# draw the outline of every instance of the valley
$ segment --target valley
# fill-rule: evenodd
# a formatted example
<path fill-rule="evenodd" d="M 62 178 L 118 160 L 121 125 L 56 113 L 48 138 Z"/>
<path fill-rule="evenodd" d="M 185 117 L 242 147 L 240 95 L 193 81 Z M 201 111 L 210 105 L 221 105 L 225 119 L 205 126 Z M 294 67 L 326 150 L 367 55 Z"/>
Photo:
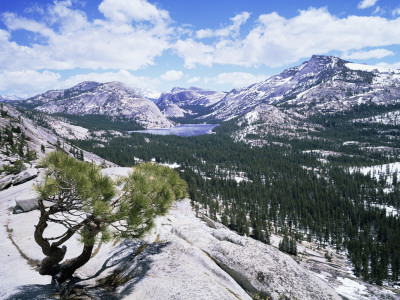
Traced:
<path fill-rule="evenodd" d="M 176 210 L 189 212 L 191 222 L 173 213 L 170 218 L 176 220 L 173 239 L 159 223 L 156 230 L 175 242 L 176 237 L 207 254 L 253 298 L 284 295 L 289 283 L 282 288 L 267 269 L 260 271 L 263 275 L 245 274 L 245 280 L 233 262 L 241 259 L 233 255 L 230 262 L 223 256 L 233 250 L 217 242 L 220 248 L 207 246 L 187 229 L 199 218 L 205 221 L 193 230 L 206 240 L 213 236 L 220 241 L 232 241 L 234 250 L 243 253 L 245 264 L 256 267 L 238 245 L 248 245 L 248 251 L 279 256 L 283 252 L 291 255 L 288 273 L 308 270 L 321 279 L 330 288 L 325 292 L 330 295 L 332 287 L 343 299 L 397 299 L 400 294 L 400 252 L 400 227 L 398 211 L 400 207 L 399 161 L 400 149 L 400 125 L 397 119 L 400 112 L 400 74 L 398 70 L 380 69 L 354 64 L 333 56 L 312 56 L 307 62 L 245 88 L 222 92 L 190 88 L 175 88 L 169 93 L 163 93 L 155 104 L 121 83 L 84 82 L 69 89 L 51 91 L 14 103 L 12 107 L 3 104 L 1 144 L 3 170 L 0 180 L 4 181 L 10 168 L 17 172 L 17 160 L 34 167 L 36 159 L 55 149 L 64 151 L 82 160 L 105 166 L 131 167 L 143 162 L 155 162 L 173 167 L 188 184 L 189 200 L 177 206 Z M 34 140 L 35 130 L 43 133 L 38 140 Z M 235 285 L 230 285 L 238 294 L 243 292 Z M 14 163 L 6 161 L 9 156 L 15 156 Z M 275 283 L 280 293 L 271 291 Z M 32 132 L 23 138 L 21 131 Z M 300 291 L 303 296 L 308 292 Z"/>

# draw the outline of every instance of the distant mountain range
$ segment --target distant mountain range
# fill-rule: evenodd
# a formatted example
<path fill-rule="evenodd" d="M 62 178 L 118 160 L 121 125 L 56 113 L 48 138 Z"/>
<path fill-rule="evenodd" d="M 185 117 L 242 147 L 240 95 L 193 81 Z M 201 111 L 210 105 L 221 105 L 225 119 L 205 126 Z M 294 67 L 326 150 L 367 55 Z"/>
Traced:
<path fill-rule="evenodd" d="M 165 115 L 168 117 L 183 117 L 186 115 L 196 115 L 200 113 L 198 108 L 204 107 L 208 107 L 218 102 L 226 96 L 226 92 L 215 91 L 202 89 L 194 87 L 186 88 L 175 87 L 168 93 L 162 93 L 156 103 L 159 108 L 165 111 Z"/>
<path fill-rule="evenodd" d="M 352 63 L 337 57 L 329 56 L 314 55 L 307 61 L 298 66 L 287 69 L 281 73 L 265 80 L 240 89 L 234 89 L 227 93 L 200 89 L 192 87 L 187 89 L 183 88 L 174 88 L 168 93 L 163 93 L 156 102 L 157 106 L 164 111 L 167 117 L 176 117 L 181 118 L 189 116 L 193 119 L 205 120 L 224 121 L 241 116 L 254 110 L 258 111 L 259 105 L 263 104 L 262 108 L 265 112 L 265 105 L 273 105 L 280 110 L 284 106 L 287 113 L 287 107 L 295 108 L 296 113 L 305 116 L 317 113 L 331 113 L 349 109 L 355 105 L 366 103 L 385 104 L 400 100 L 400 70 L 395 70 L 373 66 Z M 271 108 L 266 110 L 272 112 Z"/>
<path fill-rule="evenodd" d="M 80 116 L 89 115 L 104 115 L 113 118 L 122 118 L 135 121 L 146 128 L 166 128 L 174 126 L 160 111 L 153 101 L 145 98 L 134 90 L 119 82 L 100 83 L 96 82 L 83 82 L 73 87 L 63 90 L 52 90 L 28 99 L 22 104 L 26 107 L 50 114 L 60 113 Z"/>
<path fill-rule="evenodd" d="M 400 101 L 400 71 L 348 62 L 337 57 L 314 55 L 311 59 L 295 67 L 287 69 L 281 73 L 247 87 L 226 92 L 207 90 L 194 87 L 186 88 L 175 87 L 170 92 L 164 93 L 156 100 L 152 101 L 142 96 L 135 90 L 119 82 L 102 83 L 94 82 L 83 82 L 71 88 L 63 90 L 52 90 L 28 99 L 22 102 L 25 107 L 51 114 L 58 113 L 77 115 L 104 115 L 113 118 L 121 117 L 137 122 L 146 128 L 164 128 L 173 126 L 173 122 L 166 118 L 177 118 L 178 122 L 187 118 L 198 122 L 211 120 L 215 122 L 222 122 L 239 117 L 254 111 L 251 115 L 254 122 L 260 122 L 257 118 L 266 119 L 266 115 L 277 114 L 287 119 L 301 119 L 317 113 L 332 113 L 349 109 L 356 105 L 364 103 L 386 104 Z M 273 109 L 267 106 L 274 105 Z"/>
<path fill-rule="evenodd" d="M 13 95 L 9 96 L 4 96 L 0 95 L 0 100 L 1 102 L 14 101 L 23 100 L 23 98 Z"/>

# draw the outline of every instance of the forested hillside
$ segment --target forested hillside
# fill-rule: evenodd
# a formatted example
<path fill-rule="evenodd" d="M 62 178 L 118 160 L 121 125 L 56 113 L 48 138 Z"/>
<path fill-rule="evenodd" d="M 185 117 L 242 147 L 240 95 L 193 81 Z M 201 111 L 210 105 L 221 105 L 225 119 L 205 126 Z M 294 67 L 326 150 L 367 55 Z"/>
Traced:
<path fill-rule="evenodd" d="M 193 204 L 199 210 L 206 210 L 211 218 L 217 219 L 239 233 L 249 235 L 268 244 L 270 233 L 279 233 L 289 239 L 315 241 L 319 247 L 329 246 L 339 251 L 346 251 L 353 265 L 354 274 L 370 282 L 381 284 L 385 281 L 394 282 L 399 281 L 400 263 L 400 254 L 397 248 L 400 243 L 400 227 L 397 210 L 400 206 L 400 186 L 397 182 L 397 178 L 388 184 L 387 177 L 393 174 L 381 174 L 380 180 L 376 180 L 369 175 L 364 175 L 357 171 L 357 166 L 378 165 L 397 160 L 400 144 L 397 139 L 398 125 L 361 122 L 353 122 L 355 116 L 367 117 L 371 115 L 397 109 L 397 107 L 360 106 L 348 112 L 334 115 L 317 115 L 308 121 L 322 126 L 320 131 L 310 132 L 305 139 L 303 134 L 296 136 L 275 135 L 271 132 L 262 138 L 266 146 L 257 147 L 241 142 L 234 142 L 230 135 L 238 129 L 234 120 L 217 127 L 217 134 L 192 137 L 163 136 L 134 134 L 129 137 L 113 138 L 99 148 L 96 141 L 80 141 L 80 146 L 118 164 L 131 165 L 141 160 L 154 160 L 165 163 L 179 163 L 181 175 L 188 183 Z M 396 208 L 392 214 L 384 209 L 388 206 Z"/>

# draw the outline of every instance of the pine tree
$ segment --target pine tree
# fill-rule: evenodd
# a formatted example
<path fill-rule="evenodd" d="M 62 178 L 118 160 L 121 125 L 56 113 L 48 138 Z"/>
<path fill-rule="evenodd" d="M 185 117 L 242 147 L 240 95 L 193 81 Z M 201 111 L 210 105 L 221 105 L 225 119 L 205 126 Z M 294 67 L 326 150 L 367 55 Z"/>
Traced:
<path fill-rule="evenodd" d="M 34 236 L 35 240 L 46 256 L 41 263 L 39 271 L 40 275 L 52 275 L 54 283 L 59 284 L 71 278 L 75 271 L 88 262 L 91 256 L 96 239 L 108 241 L 114 238 L 139 238 L 153 227 L 155 216 L 166 213 L 173 201 L 185 198 L 187 185 L 173 169 L 148 163 L 135 167 L 134 172 L 115 183 L 108 177 L 100 174 L 100 167 L 74 159 L 63 152 L 58 151 L 48 154 L 41 164 L 47 166 L 48 170 L 43 183 L 36 186 L 39 197 L 40 218 L 35 230 Z M 63 244 L 75 234 L 80 235 L 83 246 L 82 253 L 78 256 L 62 263 L 67 249 Z M 52 221 L 62 225 L 67 229 L 62 235 L 50 238 L 45 236 L 45 230 Z M 54 203 L 51 207 L 45 207 L 44 200 Z M 116 184 L 123 188 L 117 196 Z M 108 230 L 112 227 L 113 231 Z"/>

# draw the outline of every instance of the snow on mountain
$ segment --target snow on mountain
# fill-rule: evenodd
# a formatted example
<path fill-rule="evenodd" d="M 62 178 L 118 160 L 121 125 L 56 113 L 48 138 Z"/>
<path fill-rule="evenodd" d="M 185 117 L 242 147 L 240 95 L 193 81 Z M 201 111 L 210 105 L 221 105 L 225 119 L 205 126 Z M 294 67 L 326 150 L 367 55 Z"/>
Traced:
<path fill-rule="evenodd" d="M 166 116 L 171 117 L 182 117 L 186 114 L 194 114 L 191 110 L 186 107 L 191 106 L 201 106 L 208 107 L 216 103 L 225 97 L 226 93 L 218 91 L 207 90 L 194 87 L 186 88 L 175 87 L 168 93 L 162 93 L 159 98 L 156 102 L 157 106 L 165 110 Z"/>
<path fill-rule="evenodd" d="M 353 122 L 366 123 L 374 123 L 388 125 L 399 125 L 400 123 L 400 111 L 396 109 L 396 111 L 389 112 L 373 116 L 373 117 L 364 118 L 358 119 L 353 120 Z"/>
<path fill-rule="evenodd" d="M 393 162 L 395 163 L 391 163 L 379 165 L 363 167 L 357 167 L 349 168 L 349 172 L 351 173 L 358 172 L 362 173 L 364 175 L 369 175 L 373 178 L 378 181 L 382 180 L 389 186 L 393 185 L 393 177 L 395 173 L 397 178 L 400 178 L 400 162 Z M 398 181 L 396 178 L 396 183 L 397 185 Z"/>
<path fill-rule="evenodd" d="M 4 96 L 0 95 L 0 101 L 18 101 L 24 99 L 22 98 L 14 95 L 8 96 Z"/>
<path fill-rule="evenodd" d="M 391 69 L 386 67 L 373 66 L 369 65 L 352 63 L 346 63 L 345 66 L 350 69 L 353 70 L 357 70 L 370 72 L 387 73 L 391 73 L 400 74 L 400 70 Z"/>
<path fill-rule="evenodd" d="M 260 146 L 259 143 L 261 138 L 272 132 L 276 135 L 280 135 L 284 134 L 287 136 L 299 135 L 299 131 L 306 132 L 315 130 L 317 126 L 313 124 L 304 121 L 304 116 L 292 111 L 283 111 L 272 105 L 268 104 L 260 104 L 254 108 L 254 109 L 238 118 L 237 123 L 240 129 L 234 133 L 233 138 L 238 141 L 243 141 L 251 144 Z M 253 134 L 257 137 L 252 137 Z"/>
<path fill-rule="evenodd" d="M 34 106 L 36 110 L 51 114 L 58 113 L 62 113 L 76 115 L 86 115 L 90 114 L 105 115 L 112 117 L 122 118 L 134 120 L 146 128 L 168 128 L 174 125 L 167 119 L 163 115 L 154 103 L 140 95 L 133 89 L 119 82 L 111 82 L 102 84 L 94 82 L 83 82 L 67 90 L 53 90 L 26 100 L 26 105 Z"/>
<path fill-rule="evenodd" d="M 179 106 L 196 105 L 209 106 L 214 104 L 221 100 L 226 94 L 225 92 L 215 91 L 202 89 L 194 87 L 186 88 L 175 87 L 168 93 L 162 93 L 156 103 L 160 106 L 166 106 L 172 103 Z"/>
<path fill-rule="evenodd" d="M 391 101 L 398 101 L 400 97 L 400 71 L 377 67 L 351 63 L 336 57 L 314 55 L 307 61 L 298 66 L 288 69 L 263 81 L 242 89 L 234 89 L 213 107 L 214 111 L 203 118 L 210 117 L 222 120 L 228 120 L 239 116 L 250 111 L 262 103 L 280 105 L 284 103 L 297 107 L 297 111 L 306 115 L 318 112 L 332 112 L 347 109 L 354 105 L 371 101 L 378 104 L 384 104 Z"/>

